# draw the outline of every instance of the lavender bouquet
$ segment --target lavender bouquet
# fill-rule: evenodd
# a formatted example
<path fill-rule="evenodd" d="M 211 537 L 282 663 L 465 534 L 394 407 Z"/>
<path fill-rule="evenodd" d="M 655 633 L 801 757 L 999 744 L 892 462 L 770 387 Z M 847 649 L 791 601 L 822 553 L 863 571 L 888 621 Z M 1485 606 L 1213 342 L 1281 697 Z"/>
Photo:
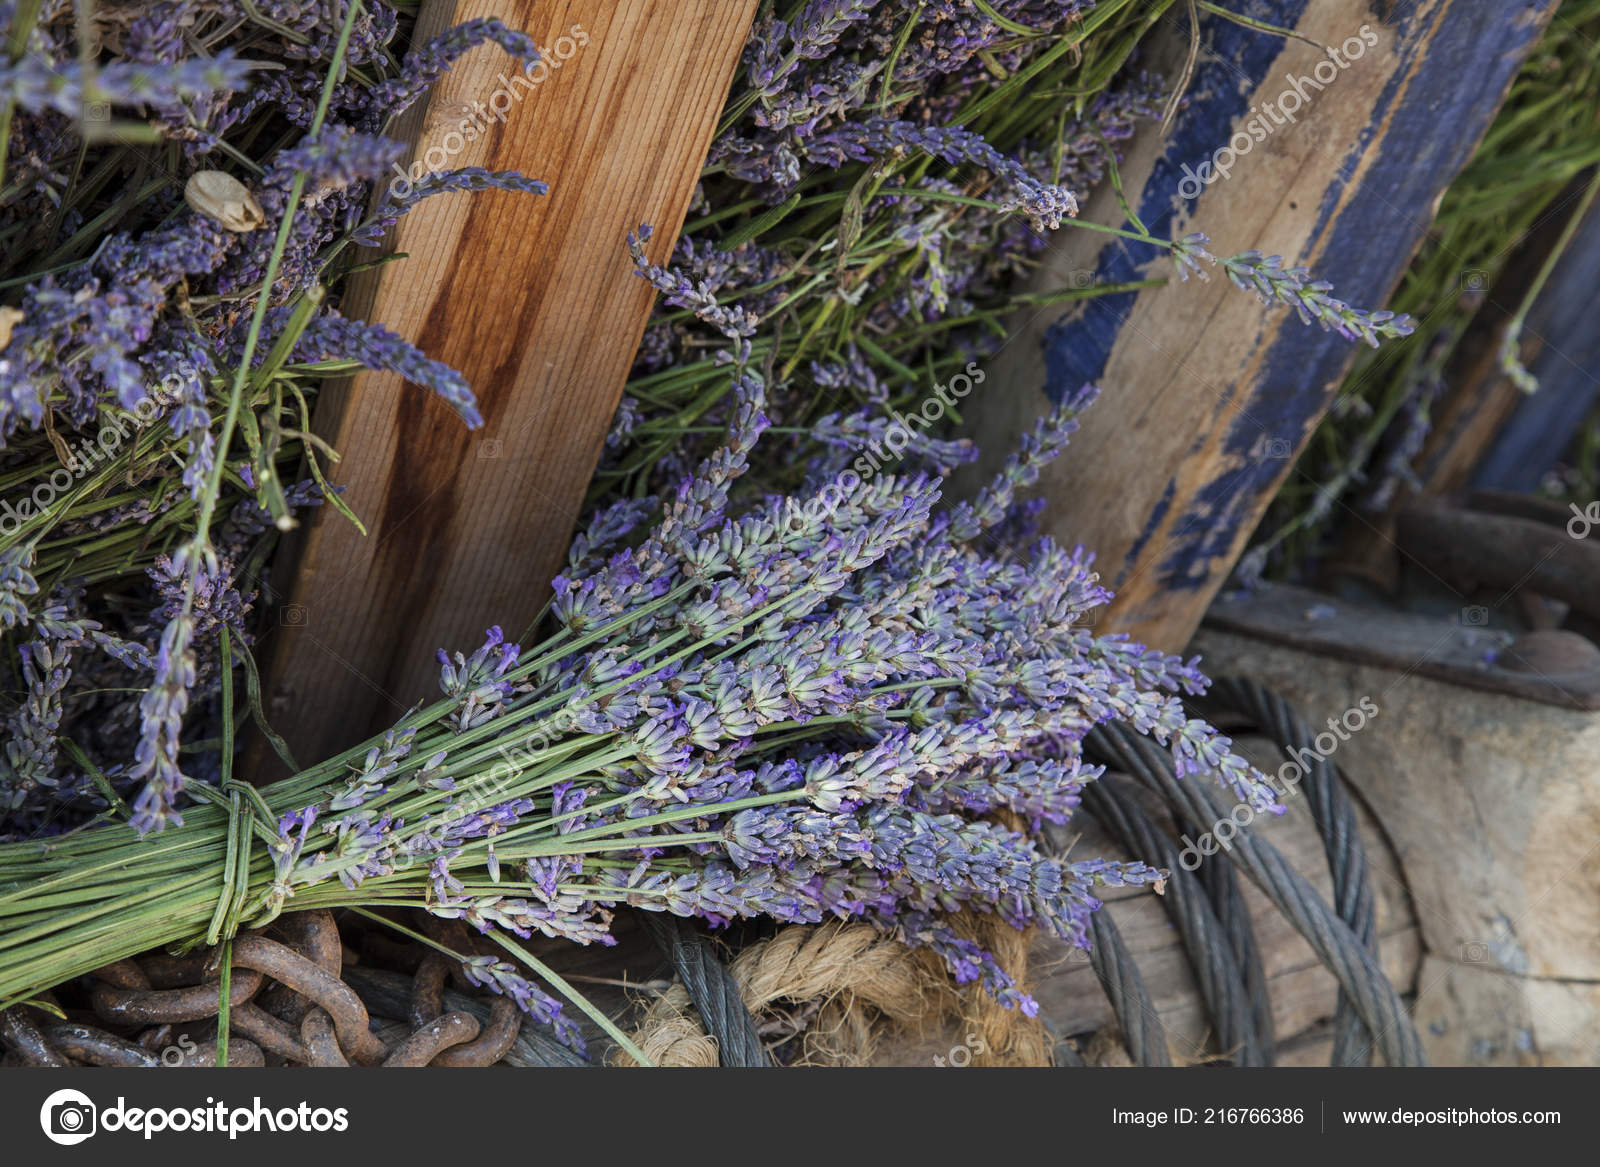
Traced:
<path fill-rule="evenodd" d="M 106 809 L 110 795 L 135 800 L 146 828 L 166 820 L 185 777 L 215 784 L 224 768 L 217 725 L 224 674 L 242 662 L 253 674 L 251 614 L 277 531 L 293 527 L 298 510 L 325 502 L 348 512 L 322 471 L 338 455 L 310 432 L 318 386 L 362 367 L 391 370 L 451 403 L 468 427 L 480 421 L 465 379 L 378 324 L 348 318 L 337 309 L 340 285 L 359 255 L 422 199 L 458 191 L 544 192 L 544 184 L 516 173 L 467 168 L 439 171 L 379 201 L 368 195 L 407 148 L 384 133 L 468 49 L 491 42 L 523 63 L 538 58 L 532 39 L 491 20 L 471 21 L 396 55 L 403 40 L 401 13 L 373 0 L 297 3 L 179 0 L 96 8 L 58 0 L 0 0 L 0 641 L 8 650 L 0 660 L 0 839 L 51 834 Z"/>
<path fill-rule="evenodd" d="M 955 976 L 1027 1011 L 1035 1008 L 990 956 L 947 926 L 952 911 L 991 912 L 1018 928 L 1036 924 L 1082 946 L 1096 886 L 1159 883 L 1162 874 L 1142 864 L 1053 857 L 987 816 L 1006 809 L 1036 823 L 1066 821 L 1099 771 L 1082 760 L 1081 739 L 1094 724 L 1119 720 L 1169 745 L 1185 773 L 1206 773 L 1259 809 L 1276 805 L 1269 786 L 1214 730 L 1185 714 L 1179 695 L 1205 687 L 1194 665 L 1085 628 L 1086 616 L 1107 599 L 1087 554 L 1040 541 L 1013 555 L 980 549 L 1020 514 L 1015 495 L 1066 442 L 1087 391 L 1034 434 L 976 499 L 940 510 L 938 478 L 886 474 L 846 488 L 832 481 L 802 495 L 742 497 L 733 490 L 765 425 L 762 380 L 736 358 L 731 372 L 739 407 L 729 439 L 679 484 L 638 546 L 617 548 L 630 523 L 607 511 L 576 542 L 552 603 L 557 632 L 531 649 L 506 642 L 498 629 L 471 655 L 441 656 L 444 697 L 371 742 L 257 792 L 225 787 L 151 840 L 122 823 L 0 848 L 0 1006 L 151 946 L 225 937 L 292 907 L 413 907 L 474 924 L 545 980 L 529 979 L 508 961 L 477 959 L 472 974 L 576 1040 L 555 992 L 590 1007 L 517 941 L 535 934 L 604 944 L 618 904 L 723 922 L 748 915 L 803 922 L 860 917 L 945 958 Z"/>
<path fill-rule="evenodd" d="M 0 543 L 0 634 L 22 637 L 0 771 L 0 827 L 36 840 L 0 844 L 0 1007 L 151 946 L 220 940 L 294 908 L 406 906 L 472 922 L 517 959 L 464 958 L 473 975 L 576 1041 L 562 998 L 628 1041 L 520 942 L 535 934 L 603 944 L 619 904 L 704 918 L 863 919 L 943 957 L 956 977 L 1026 1011 L 1034 1008 L 991 955 L 949 927 L 949 914 L 971 909 L 1084 944 L 1096 886 L 1160 881 L 1148 866 L 1054 857 L 993 818 L 1064 822 L 1099 771 L 1081 760 L 1090 727 L 1117 719 L 1168 744 L 1185 772 L 1209 774 L 1256 808 L 1273 806 L 1270 788 L 1179 700 L 1206 686 L 1195 664 L 1088 631 L 1089 615 L 1107 600 L 1087 553 L 1031 539 L 1033 507 L 1015 496 L 1065 444 L 1088 389 L 1024 442 L 999 479 L 971 501 L 939 509 L 941 479 L 971 448 L 930 434 L 868 481 L 848 469 L 906 395 L 986 350 L 1013 302 L 1004 285 L 1115 162 L 1114 145 L 1163 100 L 1148 78 L 1122 68 L 1148 21 L 1132 0 L 966 3 L 835 0 L 775 5 L 757 27 L 702 183 L 702 201 L 672 264 L 638 268 L 663 294 L 594 491 L 595 506 L 541 622 L 550 634 L 526 649 L 493 630 L 481 648 L 442 660 L 443 698 L 369 743 L 258 791 L 231 781 L 239 665 L 254 690 L 246 617 L 272 528 L 325 495 L 307 418 L 316 380 L 360 366 L 396 368 L 476 418 L 462 379 L 380 328 L 341 317 L 328 296 L 357 245 L 372 242 L 420 196 L 460 189 L 542 190 L 523 176 L 450 171 L 374 206 L 366 187 L 399 153 L 381 129 L 467 47 L 490 40 L 523 59 L 533 46 L 492 22 L 474 22 L 393 60 L 396 10 L 381 4 L 278 5 L 166 0 L 122 21 L 98 72 L 77 63 L 67 4 L 0 1 L 12 62 L 0 67 L 1 144 L 11 141 L 0 232 L 27 245 L 0 342 L 0 488 L 30 486 L 52 473 L 56 438 L 129 411 L 136 387 L 154 379 L 175 389 L 125 453 Z M 157 122 L 173 166 L 205 175 L 181 201 L 169 173 L 142 209 L 68 198 L 66 238 L 43 231 L 70 130 L 100 100 Z M 1409 321 L 1344 306 L 1304 271 L 1251 253 L 1218 260 L 1195 238 L 1167 243 L 1183 274 L 1218 265 L 1236 285 L 1357 340 L 1402 335 Z M 769 427 L 788 455 L 749 475 L 751 449 Z M 103 138 L 105 177 L 137 165 L 137 150 Z M 263 166 L 240 152 L 244 139 L 274 141 Z M 147 576 L 154 605 L 113 591 Z M 93 821 L 62 833 L 62 808 Z"/>
<path fill-rule="evenodd" d="M 343 505 L 321 468 L 336 455 L 309 432 L 319 384 L 363 366 L 394 370 L 452 403 L 469 426 L 478 416 L 462 377 L 383 328 L 339 313 L 339 286 L 360 253 L 421 198 L 463 190 L 543 191 L 543 184 L 514 173 L 444 170 L 376 201 L 370 190 L 405 149 L 384 132 L 464 51 L 487 42 L 530 62 L 533 43 L 492 21 L 472 21 L 403 53 L 406 11 L 371 0 L 309 5 L 182 0 L 95 10 L 82 21 L 68 0 L 0 0 L 0 582 L 6 748 L 0 752 L 0 840 L 55 833 L 128 798 L 147 830 L 176 814 L 184 786 L 216 785 L 224 771 L 221 691 L 232 667 L 252 676 L 252 614 L 276 534 L 306 505 Z M 1070 225 L 1078 197 L 1115 169 L 1115 147 L 1165 99 L 1130 59 L 1150 20 L 1132 0 L 1000 0 L 985 6 L 900 0 L 821 0 L 773 5 L 756 25 L 702 180 L 699 207 L 670 266 L 643 271 L 664 293 L 591 493 L 613 524 L 674 484 L 707 453 L 738 407 L 720 353 L 730 319 L 770 374 L 768 407 L 788 446 L 763 469 L 765 488 L 792 493 L 884 436 L 893 411 L 997 343 L 1002 316 L 1022 304 L 1006 288 L 1053 230 Z M 1343 307 L 1303 273 L 1247 255 L 1217 262 L 1195 240 L 1171 244 L 1184 264 L 1221 263 L 1232 279 L 1349 335 L 1390 335 L 1405 324 Z M 941 471 L 972 456 L 964 441 L 921 438 L 905 464 Z M 1065 288 L 1062 299 L 1117 289 Z"/>

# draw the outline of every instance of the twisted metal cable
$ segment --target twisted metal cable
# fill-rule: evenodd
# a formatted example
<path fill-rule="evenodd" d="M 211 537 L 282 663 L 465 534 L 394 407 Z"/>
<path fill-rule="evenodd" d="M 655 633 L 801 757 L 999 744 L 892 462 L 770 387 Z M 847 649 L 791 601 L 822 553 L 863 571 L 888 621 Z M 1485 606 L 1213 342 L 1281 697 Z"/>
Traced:
<path fill-rule="evenodd" d="M 1342 985 L 1390 1066 L 1426 1065 L 1421 1042 L 1401 1001 L 1376 958 L 1351 928 L 1272 845 L 1242 829 L 1230 840 L 1231 854 L 1298 929 Z M 1208 786 L 1196 781 L 1178 781 L 1170 754 L 1160 745 L 1121 725 L 1102 725 L 1091 732 L 1085 743 L 1099 759 L 1133 776 L 1164 796 L 1196 830 L 1209 831 L 1229 816 L 1215 803 Z"/>
<path fill-rule="evenodd" d="M 756 1025 L 729 970 L 718 957 L 713 943 L 689 922 L 666 913 L 644 912 L 638 914 L 648 933 L 671 962 L 701 1018 L 707 1033 L 717 1041 L 720 1064 L 725 1067 L 770 1067 L 771 1060 L 757 1033 Z"/>
<path fill-rule="evenodd" d="M 1315 747 L 1315 734 L 1286 701 L 1259 683 L 1243 677 L 1228 677 L 1215 681 L 1205 707 L 1226 709 L 1250 717 L 1259 729 L 1307 771 L 1301 786 L 1322 841 L 1332 875 L 1335 909 L 1366 949 L 1376 955 L 1376 915 L 1365 852 L 1360 841 L 1359 824 L 1336 766 Z M 1341 989 L 1334 1025 L 1333 1065 L 1356 1066 L 1369 1064 L 1372 1045 L 1367 1027 L 1349 996 Z"/>
<path fill-rule="evenodd" d="M 1198 874 L 1199 881 L 1206 891 L 1223 934 L 1231 945 L 1241 974 L 1243 991 L 1258 1038 L 1271 1057 L 1275 1057 L 1276 1047 L 1275 1025 L 1269 987 L 1251 916 L 1243 897 L 1235 868 L 1230 862 L 1202 864 Z"/>
<path fill-rule="evenodd" d="M 1272 1064 L 1273 1049 L 1257 1030 L 1255 1013 L 1246 991 L 1246 978 L 1238 962 L 1236 948 L 1216 914 L 1207 891 L 1194 874 L 1182 868 L 1178 848 L 1116 779 L 1105 778 L 1085 788 L 1084 803 L 1130 853 L 1171 871 L 1161 904 L 1178 930 L 1217 1033 L 1218 1044 L 1235 1065 L 1258 1067 Z"/>
<path fill-rule="evenodd" d="M 1134 1060 L 1140 1065 L 1170 1067 L 1172 1063 L 1163 1027 L 1137 967 L 1109 913 L 1102 910 L 1090 914 L 1091 961 L 1116 1015 L 1126 1045 Z"/>

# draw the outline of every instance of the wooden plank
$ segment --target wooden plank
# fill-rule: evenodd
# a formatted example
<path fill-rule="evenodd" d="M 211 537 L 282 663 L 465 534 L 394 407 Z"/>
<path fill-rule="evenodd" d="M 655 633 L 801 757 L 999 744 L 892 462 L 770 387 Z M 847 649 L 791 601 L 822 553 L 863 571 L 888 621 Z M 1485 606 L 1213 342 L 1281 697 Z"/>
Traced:
<path fill-rule="evenodd" d="M 1567 672 L 1528 671 L 1517 653 L 1505 651 L 1513 640 L 1509 633 L 1464 623 L 1458 613 L 1452 622 L 1351 599 L 1330 600 L 1326 594 L 1285 584 L 1275 584 L 1250 593 L 1238 592 L 1221 597 L 1208 612 L 1204 626 L 1296 649 L 1321 659 L 1346 661 L 1391 669 L 1397 673 L 1433 678 L 1457 686 L 1573 710 L 1600 712 L 1600 670 L 1578 666 Z"/>
<path fill-rule="evenodd" d="M 1474 475 L 1473 484 L 1480 488 L 1536 493 L 1543 477 L 1561 458 L 1600 394 L 1600 331 L 1593 326 L 1592 291 L 1600 282 L 1600 206 L 1590 209 L 1531 310 L 1523 332 L 1523 362 L 1540 383 L 1533 395 L 1514 394 L 1511 416 Z"/>
<path fill-rule="evenodd" d="M 1556 263 L 1523 328 L 1522 359 L 1541 384 L 1531 397 L 1517 387 L 1503 369 L 1500 353 L 1506 330 L 1564 232 L 1588 177 L 1579 180 L 1518 246 L 1444 369 L 1445 390 L 1433 411 L 1433 425 L 1414 464 L 1423 497 L 1449 495 L 1468 487 L 1533 492 L 1567 447 L 1600 391 L 1600 337 L 1589 321 L 1589 292 L 1600 279 L 1600 208 L 1591 208 Z M 1336 587 L 1340 577 L 1366 580 L 1391 595 L 1401 587 L 1403 559 L 1396 552 L 1396 516 L 1415 494 L 1402 488 L 1382 514 L 1364 514 L 1362 522 L 1345 524 L 1324 566 L 1327 584 Z"/>
<path fill-rule="evenodd" d="M 1306 264 L 1351 304 L 1380 306 L 1426 231 L 1438 197 L 1469 156 L 1554 6 L 1551 1 L 1437 0 L 1373 8 L 1364 0 L 1271 0 L 1250 13 L 1340 50 L 1349 67 L 1335 68 L 1317 47 L 1206 18 L 1205 45 L 1186 106 L 1165 141 L 1150 133 L 1130 145 L 1122 175 L 1141 218 L 1157 238 L 1204 230 L 1220 254 L 1255 248 Z M 1312 429 L 1328 407 L 1352 355 L 1349 343 L 1231 288 L 1219 273 L 1211 279 L 1092 299 L 1062 319 L 1025 321 L 990 373 L 991 389 L 975 434 L 990 456 L 1002 455 L 1052 398 L 1093 380 L 1104 388 L 1068 452 L 1045 473 L 1044 491 L 1062 502 L 1045 513 L 1048 534 L 1094 548 L 1117 598 L 1101 622 L 1168 650 L 1185 644 Z M 1036 289 L 1125 281 L 1172 271 L 1164 249 L 1064 228 L 1033 280 Z M 1240 134 L 1253 142 L 1222 181 L 1185 183 L 1186 175 Z M 1294 119 L 1255 142 L 1245 126 L 1297 91 L 1306 97 Z M 1109 190 L 1089 202 L 1084 215 L 1103 224 L 1124 219 Z M 1304 83 L 1321 64 L 1325 92 Z M 1355 54 L 1364 28 L 1377 43 Z"/>
<path fill-rule="evenodd" d="M 410 258 L 383 267 L 350 294 L 359 314 L 381 321 L 464 374 L 477 394 L 486 425 L 471 432 L 432 394 L 390 375 L 364 374 L 319 402 L 316 427 L 345 455 L 338 472 L 348 502 L 369 526 L 367 538 L 326 507 L 277 571 L 290 584 L 268 670 L 270 710 L 300 760 L 326 756 L 389 724 L 415 701 L 436 692 L 435 650 L 479 645 L 485 627 L 501 623 L 514 638 L 538 612 L 563 554 L 650 309 L 652 289 L 633 275 L 624 236 L 644 221 L 657 228 L 650 253 L 663 258 L 676 240 L 754 13 L 753 0 L 434 0 L 419 16 L 418 41 L 469 18 L 495 16 L 532 36 L 555 65 L 532 87 L 513 77 L 517 104 L 445 165 L 517 170 L 550 184 L 546 197 L 495 191 L 435 197 L 401 220 L 394 246 Z M 488 45 L 462 59 L 404 126 L 420 159 L 475 101 L 502 106 L 510 61 Z"/>

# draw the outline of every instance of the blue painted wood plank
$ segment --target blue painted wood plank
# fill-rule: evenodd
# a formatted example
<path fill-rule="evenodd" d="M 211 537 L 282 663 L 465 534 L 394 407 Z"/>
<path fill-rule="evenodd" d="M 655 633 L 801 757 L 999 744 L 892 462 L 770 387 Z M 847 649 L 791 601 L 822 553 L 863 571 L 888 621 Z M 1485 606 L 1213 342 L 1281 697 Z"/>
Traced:
<path fill-rule="evenodd" d="M 1596 328 L 1594 298 L 1600 283 L 1600 205 L 1590 209 L 1531 311 L 1523 331 L 1525 364 L 1541 384 L 1537 392 L 1521 400 L 1477 470 L 1473 485 L 1480 488 L 1527 492 L 1536 491 L 1544 474 L 1558 462 L 1600 396 L 1600 328 Z"/>
<path fill-rule="evenodd" d="M 1197 214 L 1254 227 L 1272 220 L 1276 236 L 1261 245 L 1309 259 L 1316 276 L 1332 281 L 1340 298 L 1366 307 L 1381 306 L 1428 229 L 1437 198 L 1470 156 L 1556 0 L 1426 0 L 1412 5 L 1339 3 L 1338 18 L 1353 37 L 1367 23 L 1383 35 L 1382 59 L 1370 58 L 1360 79 L 1301 49 L 1287 72 L 1285 41 L 1217 18 L 1204 18 L 1205 50 L 1183 109 L 1133 202 L 1154 236 L 1175 238 Z M 1144 391 L 1121 417 L 1117 377 L 1131 367 L 1124 350 L 1139 346 L 1163 348 L 1166 324 L 1144 308 L 1144 299 L 1172 295 L 1168 287 L 1095 299 L 1048 331 L 1044 343 L 1044 395 L 1056 399 L 1087 381 L 1102 382 L 1105 393 L 1074 444 L 1079 466 L 1098 457 L 1116 471 L 1099 482 L 1081 469 L 1050 478 L 1071 520 L 1057 532 L 1108 552 L 1101 564 L 1120 595 L 1111 612 L 1113 624 L 1171 648 L 1185 643 L 1289 468 L 1289 458 L 1259 456 L 1264 444 L 1297 451 L 1326 410 L 1353 353 L 1348 342 L 1277 309 L 1237 335 L 1238 372 L 1211 379 L 1208 369 L 1193 370 L 1208 392 Z M 1273 114 L 1290 111 L 1290 91 L 1306 98 L 1292 124 L 1261 123 L 1265 154 L 1303 149 L 1305 141 L 1284 139 L 1339 127 L 1340 140 L 1317 143 L 1321 185 L 1293 207 L 1263 204 L 1251 178 L 1252 154 L 1242 152 L 1230 178 L 1202 185 L 1200 165 L 1273 104 Z M 1171 271 L 1166 250 L 1121 239 L 1101 250 L 1094 263 L 1097 282 L 1127 282 Z M 1234 9 L 1277 25 L 1323 31 L 1333 19 L 1333 0 L 1256 0 Z M 1116 450 L 1129 425 L 1170 429 L 1172 434 L 1141 437 L 1143 458 L 1120 466 Z M 1213 247 L 1221 254 L 1252 243 L 1218 236 Z M 1196 351 L 1193 323 L 1173 349 Z M 1137 367 L 1160 368 L 1152 357 Z"/>

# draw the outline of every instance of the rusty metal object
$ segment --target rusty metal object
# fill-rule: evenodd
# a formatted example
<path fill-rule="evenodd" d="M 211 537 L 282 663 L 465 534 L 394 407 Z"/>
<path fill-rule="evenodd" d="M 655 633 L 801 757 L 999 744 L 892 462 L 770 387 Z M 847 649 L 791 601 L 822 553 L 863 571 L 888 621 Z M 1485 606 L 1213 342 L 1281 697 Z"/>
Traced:
<path fill-rule="evenodd" d="M 522 1020 L 520 1011 L 512 1000 L 501 997 L 492 1002 L 489 1021 L 474 1041 L 443 1050 L 430 1063 L 435 1066 L 458 1068 L 474 1068 L 490 1066 L 504 1058 L 514 1046 L 520 1033 Z"/>
<path fill-rule="evenodd" d="M 456 953 L 468 956 L 481 955 L 481 951 L 471 931 L 462 920 L 442 918 L 425 912 L 418 915 L 423 930 L 431 939 Z M 459 964 L 454 961 L 448 961 L 450 984 L 459 991 L 471 994 L 478 988 L 467 978 Z"/>
<path fill-rule="evenodd" d="M 1536 505 L 1537 499 L 1518 504 L 1499 496 L 1491 496 L 1499 511 L 1474 510 L 1435 499 L 1419 499 L 1405 506 L 1398 514 L 1397 540 L 1404 551 L 1436 576 L 1466 592 L 1483 586 L 1510 591 L 1524 590 L 1562 600 L 1576 612 L 1600 618 L 1600 591 L 1594 584 L 1600 577 L 1600 541 L 1575 536 L 1564 524 L 1572 518 Z"/>
<path fill-rule="evenodd" d="M 230 1034 L 228 1068 L 260 1068 L 265 1066 L 265 1058 L 262 1050 L 251 1041 Z M 182 1068 L 215 1068 L 218 1063 L 217 1041 L 211 1040 L 196 1045 L 178 1065 Z"/>
<path fill-rule="evenodd" d="M 24 1066 L 64 1068 L 73 1064 L 64 1054 L 54 1049 L 25 1006 L 17 1005 L 0 1012 L 0 1043 L 12 1051 Z"/>
<path fill-rule="evenodd" d="M 457 963 L 434 952 L 404 962 L 418 974 L 400 980 L 392 1015 L 411 1016 L 409 1028 L 387 1013 L 375 1021 L 354 989 L 342 979 L 346 951 L 331 912 L 298 913 L 280 932 L 289 944 L 253 932 L 236 937 L 228 950 L 217 947 L 176 955 L 162 951 L 106 965 L 91 974 L 88 999 L 106 1030 L 79 1019 L 65 1022 L 20 1005 L 0 1015 L 0 1040 L 7 1065 L 70 1066 L 80 1064 L 115 1067 L 214 1066 L 218 1058 L 215 1034 L 220 993 L 219 963 L 225 950 L 231 952 L 233 970 L 229 1008 L 230 1066 L 302 1065 L 490 1066 L 524 1044 L 520 1014 L 508 998 L 483 1003 L 446 990 L 446 980 L 461 973 Z"/>
<path fill-rule="evenodd" d="M 1270 584 L 1246 594 L 1223 594 L 1208 612 L 1206 625 L 1334 658 L 1422 675 L 1462 686 L 1582 711 L 1600 711 L 1600 670 L 1589 669 L 1568 673 L 1518 671 L 1504 666 L 1502 656 L 1515 637 L 1483 626 L 1451 622 L 1381 606 L 1331 598 L 1322 593 L 1282 584 Z"/>
<path fill-rule="evenodd" d="M 178 956 L 163 952 L 147 953 L 138 959 L 139 967 L 148 980 L 149 988 L 166 989 L 193 986 L 205 980 L 209 955 L 206 951 Z"/>
<path fill-rule="evenodd" d="M 137 962 L 131 959 L 124 959 L 102 967 L 94 971 L 91 975 L 98 979 L 118 988 L 141 990 L 150 989 L 152 986 L 149 978 Z"/>
<path fill-rule="evenodd" d="M 345 1067 L 350 1064 L 338 1044 L 334 1025 L 330 1016 L 321 1006 L 312 1005 L 306 1012 L 301 1024 L 301 1040 L 309 1055 L 308 1065 L 316 1067 Z"/>
<path fill-rule="evenodd" d="M 384 1060 L 382 1065 L 389 1068 L 418 1068 L 426 1066 L 444 1050 L 473 1041 L 481 1031 L 477 1019 L 464 1012 L 451 1012 L 441 1016 L 423 1026 L 395 1045 Z"/>
<path fill-rule="evenodd" d="M 325 908 L 285 914 L 275 922 L 275 927 L 284 935 L 287 946 L 337 977 L 341 974 L 343 962 L 342 946 L 332 912 Z M 274 983 L 262 994 L 262 1008 L 297 1026 L 312 1004 L 283 983 Z"/>
<path fill-rule="evenodd" d="M 450 970 L 450 963 L 440 954 L 431 951 L 418 968 L 414 981 L 408 1009 L 410 1022 L 414 1028 L 420 1028 L 441 1015 L 444 1010 L 442 1001 L 445 981 Z"/>
<path fill-rule="evenodd" d="M 300 1039 L 298 1029 L 251 1002 L 232 1010 L 229 1021 L 231 1035 L 236 1032 L 253 1041 L 264 1051 L 297 1063 L 308 1064 L 310 1056 Z"/>
<path fill-rule="evenodd" d="M 200 1020 L 217 1014 L 220 1002 L 219 983 L 213 982 L 181 988 L 140 990 L 119 988 L 102 983 L 91 989 L 91 1001 L 96 1013 L 104 1020 L 113 1024 L 131 1026 Z M 230 1008 L 236 1009 L 252 998 L 261 986 L 263 977 L 259 972 L 247 970 L 233 976 L 229 999 Z"/>
<path fill-rule="evenodd" d="M 325 909 L 290 914 L 286 919 L 300 921 L 302 930 L 303 954 L 336 976 L 341 974 L 344 961 L 344 948 L 332 912 Z"/>
<path fill-rule="evenodd" d="M 375 1016 L 402 1017 L 407 1014 L 412 990 L 412 977 L 403 973 L 366 965 L 359 965 L 348 969 L 346 980 L 360 995 Z M 504 1064 L 519 1068 L 579 1068 L 591 1064 L 566 1046 L 561 1044 L 542 1026 L 523 1025 L 512 1049 L 502 1060 Z M 443 996 L 446 1010 L 470 1012 L 487 1026 L 492 1009 L 487 1001 L 448 988 Z"/>
<path fill-rule="evenodd" d="M 1559 629 L 1541 629 L 1523 635 L 1498 654 L 1497 663 L 1500 667 L 1515 672 L 1557 676 L 1588 672 L 1600 672 L 1600 647 L 1575 632 Z"/>
<path fill-rule="evenodd" d="M 338 1032 L 340 1046 L 355 1061 L 362 1064 L 378 1064 L 384 1057 L 383 1043 L 370 1031 L 370 1019 L 358 996 L 335 975 L 285 946 L 257 934 L 237 937 L 232 946 L 233 963 L 279 981 L 327 1010 Z"/>
<path fill-rule="evenodd" d="M 43 1027 L 43 1034 L 56 1049 L 77 1061 L 88 1065 L 123 1068 L 155 1068 L 162 1065 L 162 1058 L 139 1045 L 89 1025 L 70 1022 L 56 1022 Z"/>

